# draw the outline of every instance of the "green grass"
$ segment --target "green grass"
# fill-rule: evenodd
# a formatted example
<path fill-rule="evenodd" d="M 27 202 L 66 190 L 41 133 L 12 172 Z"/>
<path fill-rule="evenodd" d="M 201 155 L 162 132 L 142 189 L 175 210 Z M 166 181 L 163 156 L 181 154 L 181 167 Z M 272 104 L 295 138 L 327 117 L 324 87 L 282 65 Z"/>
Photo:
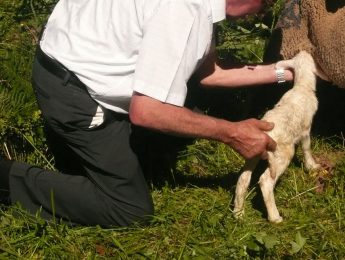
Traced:
<path fill-rule="evenodd" d="M 234 186 L 238 171 L 243 162 L 235 153 L 225 146 L 201 140 L 192 145 L 181 156 L 178 167 L 190 182 L 173 188 L 167 185 L 162 188 L 153 187 L 152 193 L 156 209 L 156 213 L 150 225 L 145 227 L 135 226 L 128 228 L 103 229 L 99 227 L 71 227 L 64 224 L 47 223 L 38 217 L 29 216 L 16 205 L 0 211 L 0 259 L 145 259 L 321 259 L 345 259 L 345 237 L 343 233 L 345 229 L 345 151 L 342 140 L 313 139 L 314 155 L 327 166 L 327 170 L 311 173 L 304 172 L 300 161 L 302 153 L 298 150 L 295 159 L 277 185 L 275 193 L 278 207 L 285 220 L 279 224 L 270 224 L 266 219 L 258 185 L 254 184 L 251 188 L 246 200 L 246 214 L 243 220 L 234 219 L 231 211 Z M 194 178 L 190 178 L 192 170 Z"/>
<path fill-rule="evenodd" d="M 345 238 L 344 234 L 345 197 L 344 193 L 345 177 L 345 138 L 314 138 L 313 149 L 317 159 L 325 165 L 326 170 L 312 173 L 305 172 L 301 163 L 301 150 L 297 151 L 296 157 L 278 184 L 275 192 L 278 208 L 284 218 L 283 222 L 275 225 L 268 222 L 257 183 L 251 187 L 246 200 L 246 214 L 243 220 L 234 219 L 231 212 L 235 185 L 243 161 L 235 152 L 224 145 L 199 139 L 180 154 L 176 167 L 176 185 L 159 187 L 152 185 L 152 191 L 156 212 L 151 224 L 145 227 L 135 226 L 128 228 L 103 229 L 99 227 L 73 227 L 57 223 L 47 223 L 37 216 L 30 216 L 17 206 L 0 209 L 0 259 L 265 259 L 345 259 Z M 20 1 L 0 0 L 0 33 L 1 37 L 0 48 L 1 69 L 0 74 L 1 100 L 0 130 L 5 154 L 17 159 L 48 167 L 51 161 L 45 148 L 45 139 L 35 106 L 28 108 L 31 92 L 27 96 L 23 96 L 23 90 L 29 88 L 31 61 L 35 44 L 40 26 L 46 18 L 55 0 Z M 250 24 L 244 23 L 228 25 L 224 23 L 219 34 L 220 42 L 218 48 L 221 57 L 241 59 L 252 62 L 261 61 L 266 41 L 274 24 L 265 25 L 255 19 Z M 277 1 L 272 17 L 276 20 L 281 1 Z M 328 129 L 333 125 L 321 121 Z"/>

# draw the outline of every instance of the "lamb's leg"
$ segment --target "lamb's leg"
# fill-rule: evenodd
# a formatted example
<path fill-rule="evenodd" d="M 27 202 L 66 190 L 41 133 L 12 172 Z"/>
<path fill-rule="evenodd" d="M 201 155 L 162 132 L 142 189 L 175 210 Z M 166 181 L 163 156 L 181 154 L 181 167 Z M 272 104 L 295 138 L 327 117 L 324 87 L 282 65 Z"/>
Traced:
<path fill-rule="evenodd" d="M 277 223 L 281 222 L 283 220 L 279 213 L 275 202 L 274 193 L 274 189 L 276 182 L 279 178 L 284 172 L 288 166 L 291 160 L 294 153 L 294 146 L 284 147 L 284 149 L 276 150 L 273 157 L 270 158 L 269 163 L 270 165 L 261 176 L 259 182 L 265 204 L 267 211 L 268 215 L 268 219 L 270 222 Z M 275 178 L 272 178 L 270 170 L 271 168 L 275 173 Z"/>
<path fill-rule="evenodd" d="M 320 164 L 317 164 L 314 159 L 311 153 L 311 143 L 310 136 L 309 134 L 302 137 L 304 138 L 301 139 L 303 154 L 304 152 L 305 166 L 308 170 L 310 170 L 316 169 L 320 168 Z"/>
<path fill-rule="evenodd" d="M 251 178 L 252 173 L 259 161 L 259 158 L 257 158 L 250 160 L 246 161 L 246 162 L 243 168 L 243 171 L 240 176 L 237 183 L 234 204 L 234 209 L 233 213 L 236 218 L 242 217 L 244 213 L 244 202 L 247 190 L 249 186 Z"/>

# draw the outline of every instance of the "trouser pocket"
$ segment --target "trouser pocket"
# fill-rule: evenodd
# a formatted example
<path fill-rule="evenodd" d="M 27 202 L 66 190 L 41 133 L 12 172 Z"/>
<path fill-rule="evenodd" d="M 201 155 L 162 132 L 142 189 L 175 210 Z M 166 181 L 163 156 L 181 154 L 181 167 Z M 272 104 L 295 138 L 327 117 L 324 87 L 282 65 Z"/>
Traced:
<path fill-rule="evenodd" d="M 47 123 L 51 125 L 57 125 L 69 131 L 78 130 L 91 130 L 101 125 L 105 120 L 105 115 L 104 110 L 96 101 L 92 99 L 87 90 L 69 83 L 64 85 L 62 80 L 43 68 L 36 60 L 33 69 L 33 85 L 38 104 Z"/>

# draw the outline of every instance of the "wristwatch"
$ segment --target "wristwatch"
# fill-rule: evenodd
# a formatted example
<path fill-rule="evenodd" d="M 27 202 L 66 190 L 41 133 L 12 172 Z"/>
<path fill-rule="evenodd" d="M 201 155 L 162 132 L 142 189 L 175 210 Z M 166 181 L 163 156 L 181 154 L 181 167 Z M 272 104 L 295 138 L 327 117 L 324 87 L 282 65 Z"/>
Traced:
<path fill-rule="evenodd" d="M 275 68 L 276 77 L 277 79 L 277 83 L 284 83 L 286 81 L 285 78 L 285 70 L 282 68 Z"/>

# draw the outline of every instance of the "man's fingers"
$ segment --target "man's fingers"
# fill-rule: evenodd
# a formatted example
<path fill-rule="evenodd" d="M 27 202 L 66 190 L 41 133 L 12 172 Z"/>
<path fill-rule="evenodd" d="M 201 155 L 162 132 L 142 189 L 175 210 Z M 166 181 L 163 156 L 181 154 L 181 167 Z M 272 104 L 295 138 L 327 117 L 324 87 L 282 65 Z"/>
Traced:
<path fill-rule="evenodd" d="M 269 131 L 273 129 L 274 127 L 274 123 L 265 121 L 261 120 L 263 121 L 258 121 L 258 126 L 261 130 L 265 131 Z"/>
<path fill-rule="evenodd" d="M 275 151 L 277 145 L 275 141 L 271 138 L 269 138 L 269 140 L 267 144 L 266 149 L 269 151 Z"/>
<path fill-rule="evenodd" d="M 262 160 L 267 160 L 268 158 L 268 152 L 266 151 L 262 153 L 260 157 L 261 157 Z"/>
<path fill-rule="evenodd" d="M 250 159 L 257 156 L 264 160 L 268 159 L 268 152 L 272 152 L 276 150 L 277 143 L 266 133 L 274 128 L 274 123 L 265 121 L 261 121 L 256 119 L 249 119 L 249 120 L 242 122 L 244 130 L 239 133 L 243 134 L 238 137 L 238 141 L 236 140 L 234 147 L 245 159 Z"/>
<path fill-rule="evenodd" d="M 269 138 L 269 142 L 267 143 L 266 150 L 263 152 L 262 152 L 260 156 L 262 160 L 267 160 L 268 158 L 268 153 L 269 151 L 272 152 L 276 149 L 277 144 L 276 143 L 273 139 Z"/>

